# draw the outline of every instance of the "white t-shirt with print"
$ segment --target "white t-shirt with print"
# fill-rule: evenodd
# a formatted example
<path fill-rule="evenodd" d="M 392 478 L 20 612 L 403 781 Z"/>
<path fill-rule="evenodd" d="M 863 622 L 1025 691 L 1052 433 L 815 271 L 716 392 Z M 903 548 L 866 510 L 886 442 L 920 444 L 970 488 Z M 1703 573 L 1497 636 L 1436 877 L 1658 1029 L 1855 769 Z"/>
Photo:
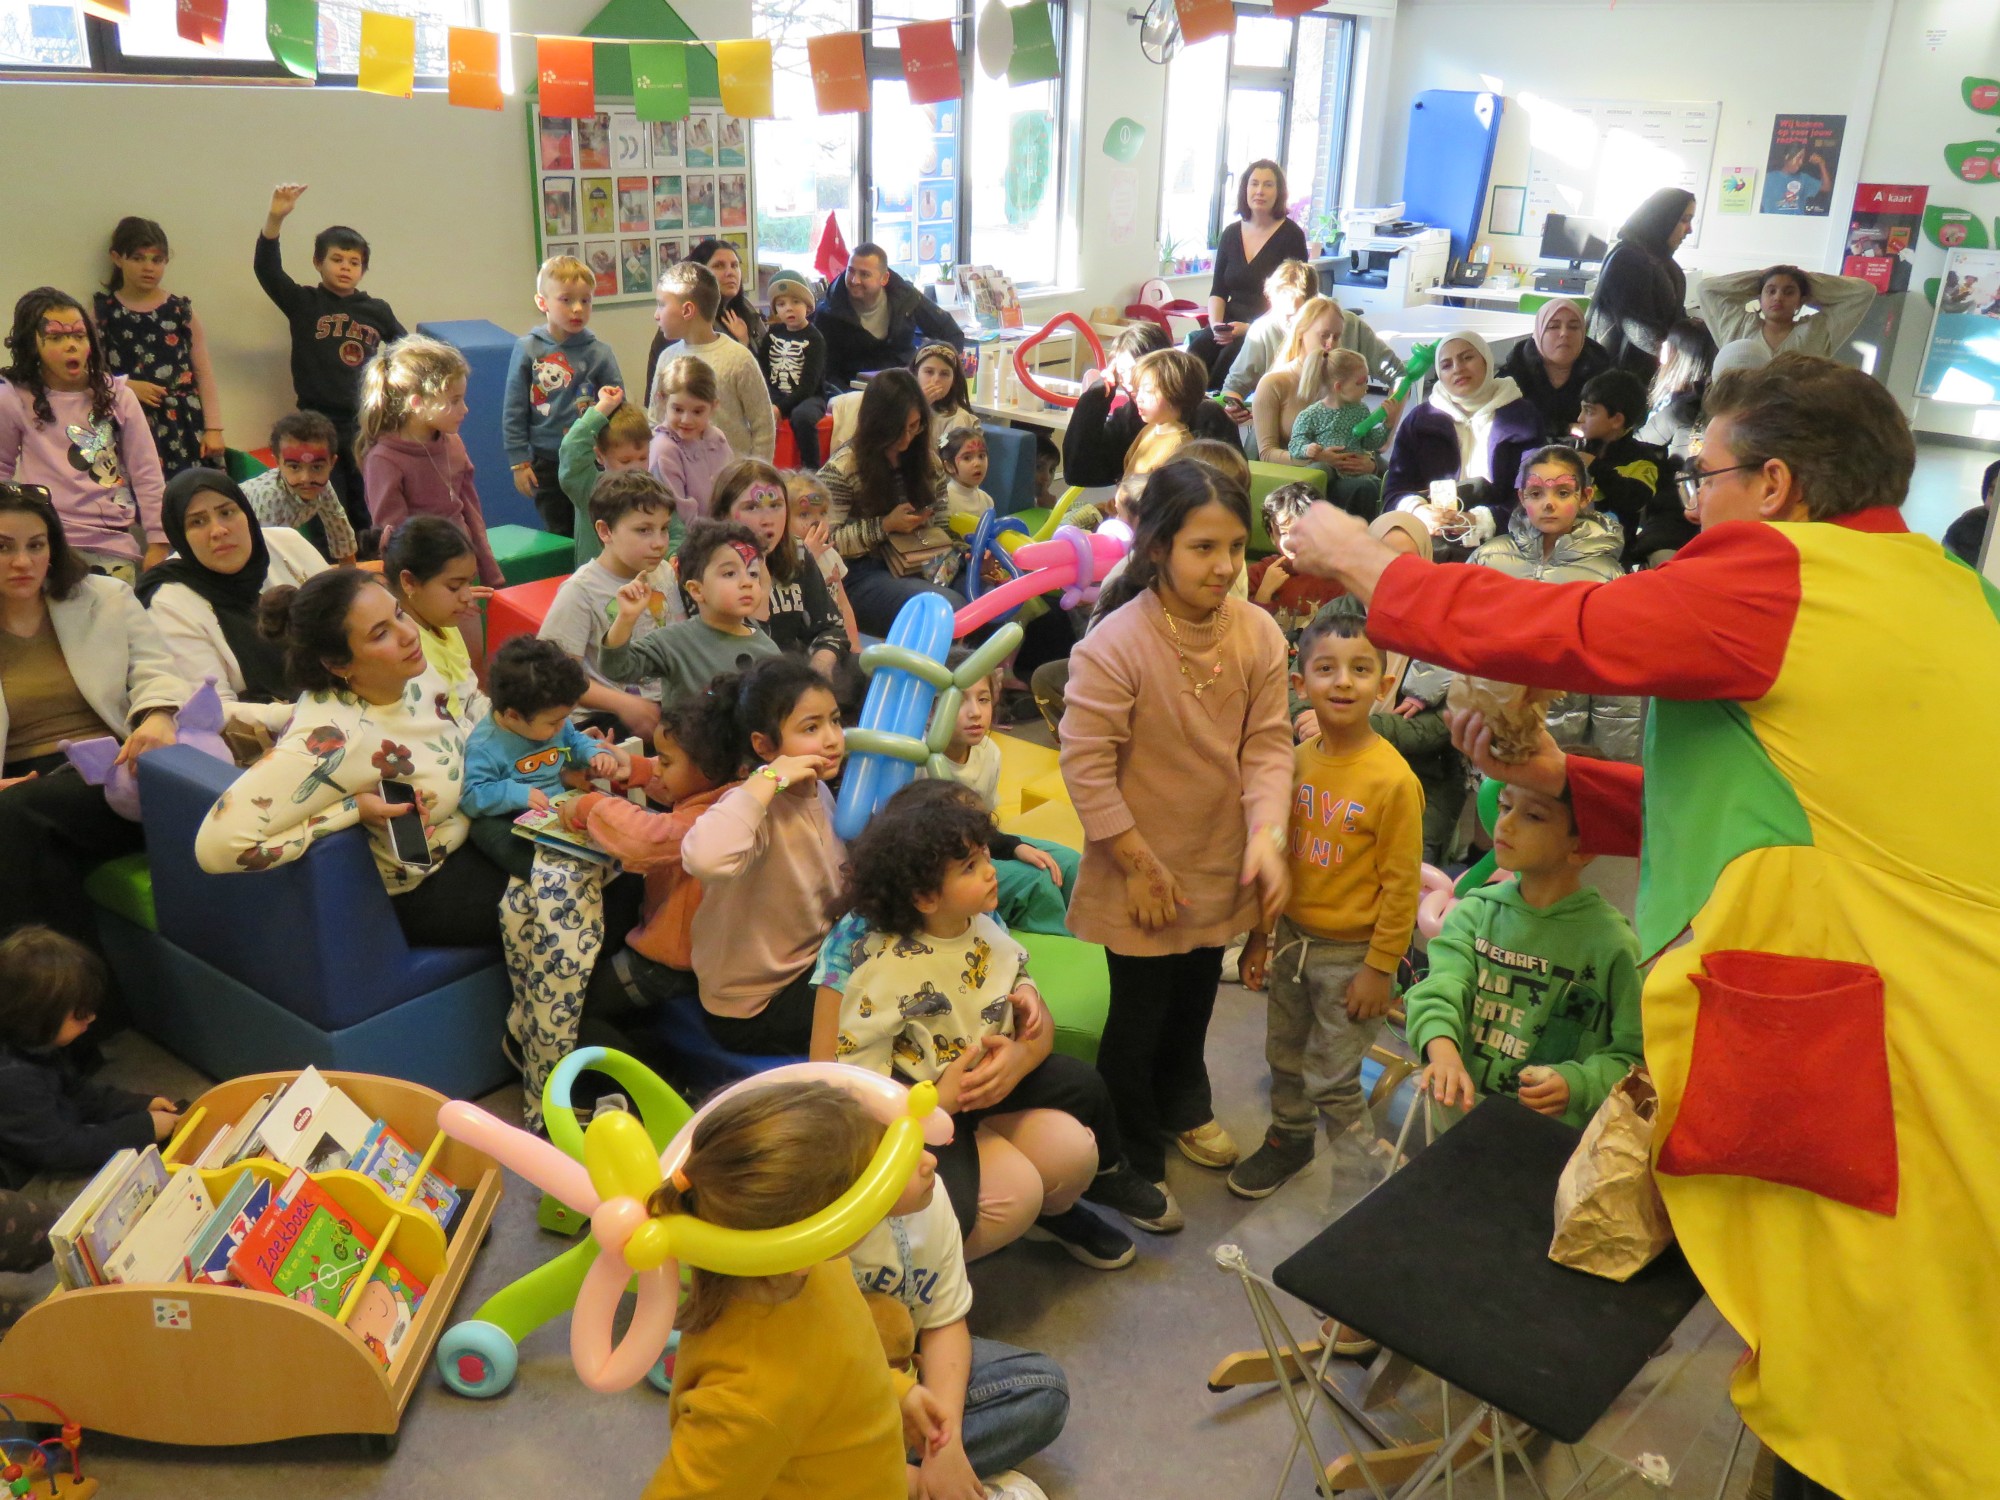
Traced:
<path fill-rule="evenodd" d="M 894 1297 L 908 1307 L 916 1330 L 945 1326 L 968 1317 L 973 1298 L 966 1272 L 962 1236 L 944 1184 L 937 1182 L 929 1205 L 911 1214 L 881 1222 L 848 1255 L 856 1283 L 863 1292 L 880 1292 Z"/>

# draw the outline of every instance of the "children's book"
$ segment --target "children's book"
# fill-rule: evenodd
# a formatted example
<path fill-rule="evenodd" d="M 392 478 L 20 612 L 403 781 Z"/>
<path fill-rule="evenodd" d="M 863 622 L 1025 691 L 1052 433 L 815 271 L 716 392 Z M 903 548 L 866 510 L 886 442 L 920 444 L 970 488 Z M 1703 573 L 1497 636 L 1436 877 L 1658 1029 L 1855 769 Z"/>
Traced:
<path fill-rule="evenodd" d="M 122 1284 L 172 1283 L 185 1279 L 187 1251 L 214 1214 L 214 1205 L 199 1173 L 191 1168 L 178 1169 L 103 1267 L 107 1281 Z"/>
<path fill-rule="evenodd" d="M 275 1093 L 265 1093 L 254 1102 L 235 1123 L 219 1130 L 193 1164 L 200 1169 L 214 1169 L 231 1165 L 243 1154 L 275 1098 Z"/>
<path fill-rule="evenodd" d="M 190 1249 L 185 1263 L 189 1281 L 212 1284 L 236 1284 L 236 1278 L 229 1268 L 229 1258 L 269 1207 L 274 1194 L 271 1180 L 245 1170 L 228 1190 L 203 1232 Z"/>
<path fill-rule="evenodd" d="M 83 1226 L 137 1159 L 137 1152 L 128 1148 L 118 1152 L 106 1163 L 75 1198 L 48 1232 L 60 1280 L 67 1289 L 76 1289 L 96 1284 L 80 1248 Z"/>
<path fill-rule="evenodd" d="M 351 1169 L 377 1182 L 393 1202 L 401 1202 L 422 1161 L 421 1154 L 415 1151 L 386 1122 L 377 1120 L 351 1163 Z M 434 1217 L 441 1228 L 448 1228 L 461 1198 L 454 1185 L 436 1172 L 429 1172 L 411 1201 Z"/>
<path fill-rule="evenodd" d="M 278 1095 L 254 1133 L 260 1150 L 284 1165 L 314 1171 L 346 1166 L 372 1126 L 372 1118 L 310 1065 Z"/>
<path fill-rule="evenodd" d="M 109 1279 L 105 1269 L 121 1244 L 167 1185 L 167 1174 L 157 1146 L 149 1146 L 128 1161 L 126 1169 L 85 1222 L 77 1243 L 89 1266 L 92 1283 L 103 1284 Z"/>
<path fill-rule="evenodd" d="M 615 857 L 595 844 L 586 833 L 570 831 L 562 823 L 562 809 L 582 793 L 569 793 L 553 800 L 547 809 L 526 811 L 515 819 L 512 832 L 537 844 L 576 857 L 606 865 L 615 872 L 621 868 Z"/>

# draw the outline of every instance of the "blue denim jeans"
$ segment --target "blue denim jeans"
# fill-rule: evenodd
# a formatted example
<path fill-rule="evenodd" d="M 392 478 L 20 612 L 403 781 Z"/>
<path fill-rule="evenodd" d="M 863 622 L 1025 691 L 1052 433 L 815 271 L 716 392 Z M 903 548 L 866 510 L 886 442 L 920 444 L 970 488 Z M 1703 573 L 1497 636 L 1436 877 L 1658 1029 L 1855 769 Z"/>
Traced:
<path fill-rule="evenodd" d="M 911 598 L 924 593 L 936 593 L 945 597 L 954 613 L 966 603 L 963 595 L 916 577 L 896 577 L 875 554 L 851 560 L 846 586 L 860 629 L 868 634 L 886 639 L 897 615 Z"/>
<path fill-rule="evenodd" d="M 1070 1405 L 1066 1377 L 1052 1358 L 995 1341 L 974 1337 L 962 1428 L 964 1446 L 972 1470 L 983 1479 L 1010 1469 L 1049 1446 L 1062 1432 Z"/>

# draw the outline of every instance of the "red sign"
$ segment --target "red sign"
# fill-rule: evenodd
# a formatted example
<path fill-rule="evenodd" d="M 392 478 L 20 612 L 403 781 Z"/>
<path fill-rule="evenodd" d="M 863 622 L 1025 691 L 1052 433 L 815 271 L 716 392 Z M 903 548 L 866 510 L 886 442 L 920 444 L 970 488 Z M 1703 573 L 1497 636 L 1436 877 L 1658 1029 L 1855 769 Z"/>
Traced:
<path fill-rule="evenodd" d="M 1842 265 L 1842 274 L 1866 279 L 1880 294 L 1905 291 L 1909 287 L 1914 261 L 1914 245 L 1918 238 L 1928 193 L 1927 186 L 1862 183 L 1857 187 Z"/>
<path fill-rule="evenodd" d="M 540 114 L 548 118 L 590 118 L 595 112 L 594 79 L 594 44 L 590 39 L 543 37 L 537 39 L 537 70 Z"/>
<path fill-rule="evenodd" d="M 227 0 L 178 0 L 176 7 L 177 34 L 184 40 L 212 49 L 221 47 L 226 21 Z"/>
<path fill-rule="evenodd" d="M 950 21 L 941 20 L 900 26 L 897 32 L 910 103 L 929 104 L 958 99 L 962 93 L 960 63 Z"/>
<path fill-rule="evenodd" d="M 871 106 L 862 35 L 858 32 L 842 32 L 808 39 L 806 43 L 818 111 L 822 114 L 866 111 Z"/>

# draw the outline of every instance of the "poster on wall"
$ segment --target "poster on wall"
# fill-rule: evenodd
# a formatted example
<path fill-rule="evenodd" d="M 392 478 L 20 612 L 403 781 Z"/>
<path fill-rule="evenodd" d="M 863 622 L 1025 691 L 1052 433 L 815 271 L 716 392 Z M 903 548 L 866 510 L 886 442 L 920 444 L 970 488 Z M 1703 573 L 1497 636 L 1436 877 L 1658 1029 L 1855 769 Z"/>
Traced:
<path fill-rule="evenodd" d="M 1844 138 L 1846 115 L 1776 114 L 1766 165 L 1761 210 L 1764 214 L 1828 217 Z"/>
<path fill-rule="evenodd" d="M 1926 186 L 1865 183 L 1858 185 L 1846 240 L 1841 274 L 1865 279 L 1881 294 L 1908 290 L 1914 265 L 1914 245 L 1919 233 L 1928 191 Z"/>
<path fill-rule="evenodd" d="M 1725 215 L 1747 215 L 1753 212 L 1755 205 L 1756 168 L 1749 166 L 1732 166 L 1724 169 L 1719 177 L 1718 194 L 1718 211 Z"/>
<path fill-rule="evenodd" d="M 1948 252 L 1931 334 L 1917 388 L 1918 396 L 1957 404 L 2000 405 L 2000 250 L 1959 248 Z"/>

